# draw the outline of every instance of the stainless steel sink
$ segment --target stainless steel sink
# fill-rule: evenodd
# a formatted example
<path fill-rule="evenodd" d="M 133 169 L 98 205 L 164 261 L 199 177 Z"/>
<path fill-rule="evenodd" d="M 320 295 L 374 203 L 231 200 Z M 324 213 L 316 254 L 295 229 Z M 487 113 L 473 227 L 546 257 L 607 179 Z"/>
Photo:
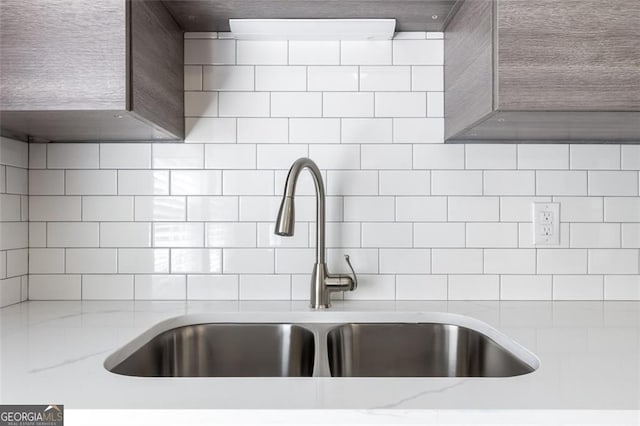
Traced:
<path fill-rule="evenodd" d="M 290 324 L 237 324 L 211 323 L 184 326 L 165 331 L 153 338 L 122 360 L 116 363 L 114 357 L 118 358 L 115 354 L 105 362 L 105 367 L 113 373 L 131 376 L 152 377 L 290 377 L 313 376 L 315 346 L 313 333 L 302 327 Z"/>
<path fill-rule="evenodd" d="M 327 343 L 331 376 L 336 377 L 504 377 L 521 375 L 533 372 L 534 368 L 505 349 L 487 336 L 477 331 L 456 325 L 437 323 L 362 323 L 337 326 L 328 332 Z"/>

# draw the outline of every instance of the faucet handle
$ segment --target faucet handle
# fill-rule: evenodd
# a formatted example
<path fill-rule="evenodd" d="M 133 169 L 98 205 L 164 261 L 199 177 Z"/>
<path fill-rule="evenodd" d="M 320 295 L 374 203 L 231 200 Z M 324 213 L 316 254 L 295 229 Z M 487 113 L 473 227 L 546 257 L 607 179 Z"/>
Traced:
<path fill-rule="evenodd" d="M 350 290 L 354 290 L 357 288 L 357 284 L 358 282 L 356 273 L 350 261 L 350 256 L 345 254 L 344 256 L 345 260 L 349 267 L 352 273 L 353 288 Z"/>

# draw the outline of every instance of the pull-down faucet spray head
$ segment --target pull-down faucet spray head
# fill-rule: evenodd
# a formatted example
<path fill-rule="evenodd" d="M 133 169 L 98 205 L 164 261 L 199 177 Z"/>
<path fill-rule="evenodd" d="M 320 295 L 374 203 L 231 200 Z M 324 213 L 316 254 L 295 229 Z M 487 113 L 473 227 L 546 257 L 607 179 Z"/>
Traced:
<path fill-rule="evenodd" d="M 284 195 L 279 210 L 275 226 L 275 234 L 288 237 L 294 235 L 295 221 L 295 215 L 294 198 L 290 196 Z"/>

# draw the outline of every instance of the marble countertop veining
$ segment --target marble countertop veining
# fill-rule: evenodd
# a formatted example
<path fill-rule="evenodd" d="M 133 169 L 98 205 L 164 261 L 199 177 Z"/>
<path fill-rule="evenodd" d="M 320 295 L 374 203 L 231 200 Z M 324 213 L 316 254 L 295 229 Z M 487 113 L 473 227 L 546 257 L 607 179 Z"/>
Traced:
<path fill-rule="evenodd" d="M 70 409 L 178 408 L 183 409 L 394 409 L 410 410 L 459 409 L 526 410 L 640 410 L 640 302 L 337 302 L 331 310 L 320 312 L 310 311 L 304 302 L 140 302 L 124 301 L 44 302 L 32 301 L 0 309 L 0 404 L 60 402 Z M 530 375 L 505 378 L 141 378 L 115 375 L 102 368 L 106 357 L 157 323 L 176 316 L 191 315 L 213 321 L 281 321 L 304 322 L 389 321 L 412 322 L 431 319 L 438 313 L 461 314 L 482 321 L 513 339 L 535 354 L 540 359 L 540 367 Z"/>

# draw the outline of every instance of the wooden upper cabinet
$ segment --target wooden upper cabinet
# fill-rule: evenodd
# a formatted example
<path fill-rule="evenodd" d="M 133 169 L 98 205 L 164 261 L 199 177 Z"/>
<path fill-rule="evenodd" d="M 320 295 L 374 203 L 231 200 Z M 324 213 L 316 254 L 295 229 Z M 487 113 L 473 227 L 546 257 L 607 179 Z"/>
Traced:
<path fill-rule="evenodd" d="M 445 92 L 446 138 L 448 142 L 473 141 L 573 141 L 598 142 L 611 141 L 640 142 L 640 2 L 622 0 L 465 0 L 445 32 Z"/>
<path fill-rule="evenodd" d="M 137 0 L 54 0 L 40 1 L 0 0 L 0 124 L 3 134 L 25 139 L 64 141 L 174 140 L 184 138 L 183 99 L 183 44 L 182 31 L 161 2 Z"/>

